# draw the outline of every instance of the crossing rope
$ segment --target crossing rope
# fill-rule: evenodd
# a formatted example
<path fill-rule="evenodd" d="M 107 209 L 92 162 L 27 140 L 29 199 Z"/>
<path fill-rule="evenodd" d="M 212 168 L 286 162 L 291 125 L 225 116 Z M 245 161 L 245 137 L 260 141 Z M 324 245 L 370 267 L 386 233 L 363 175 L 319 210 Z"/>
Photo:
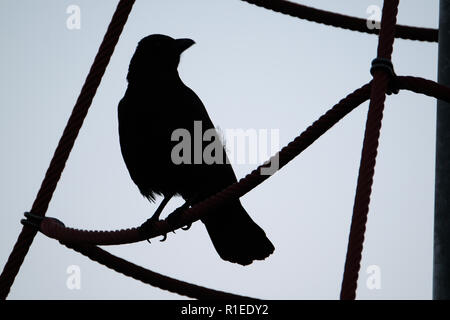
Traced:
<path fill-rule="evenodd" d="M 270 177 L 261 173 L 261 168 L 270 167 L 271 161 L 278 160 L 279 170 L 296 157 L 349 113 L 364 102 L 370 99 L 354 206 L 340 299 L 355 299 L 357 282 L 361 259 L 375 165 L 386 93 L 396 93 L 400 90 L 408 90 L 450 102 L 450 88 L 440 85 L 433 81 L 414 77 L 404 77 L 396 76 L 390 61 L 395 37 L 413 40 L 436 42 L 438 33 L 436 29 L 430 29 L 395 25 L 399 0 L 384 0 L 377 56 L 372 66 L 373 80 L 347 96 L 334 106 L 291 142 L 265 163 L 237 182 L 181 213 L 176 210 L 165 219 L 156 223 L 153 232 L 145 234 L 139 227 L 124 230 L 108 231 L 93 231 L 81 230 L 65 227 L 63 223 L 54 218 L 44 217 L 58 182 L 95 94 L 135 1 L 131 0 L 120 0 L 98 51 L 50 164 L 30 212 L 33 217 L 37 218 L 37 228 L 25 223 L 0 277 L 0 299 L 6 299 L 15 278 L 34 238 L 38 231 L 97 262 L 125 275 L 165 290 L 198 299 L 251 299 L 251 298 L 210 289 L 171 278 L 151 271 L 115 256 L 96 246 L 99 245 L 116 245 L 136 242 L 161 235 L 196 221 L 208 214 L 215 214 L 213 209 L 228 201 L 241 197 Z M 379 33 L 366 27 L 366 20 L 333 13 L 282 0 L 243 0 L 243 1 L 285 14 L 315 22 L 356 31 L 371 33 Z"/>
<path fill-rule="evenodd" d="M 367 26 L 367 20 L 318 9 L 295 3 L 289 1 L 277 0 L 241 0 L 243 1 L 267 9 L 301 19 L 326 25 L 354 31 L 371 34 L 379 34 L 379 30 L 376 28 L 369 29 Z M 409 26 L 397 25 L 395 32 L 395 37 L 410 40 L 414 40 L 430 42 L 438 42 L 438 30 L 427 28 L 421 28 Z"/>
<path fill-rule="evenodd" d="M 348 300 L 355 299 L 358 275 L 362 253 L 363 245 L 372 187 L 379 139 L 382 122 L 385 98 L 390 78 L 393 73 L 386 72 L 386 69 L 379 68 L 373 71 L 373 79 L 364 139 L 357 185 L 355 198 L 349 239 L 343 279 L 341 291 L 341 299 Z M 384 1 L 379 40 L 377 57 L 379 61 L 390 61 L 393 49 L 396 20 L 398 9 L 399 0 Z"/>
<path fill-rule="evenodd" d="M 32 207 L 31 212 L 39 216 L 45 216 L 48 207 L 51 199 L 76 139 L 96 92 L 130 12 L 135 1 L 133 0 L 120 0 L 92 65 L 80 93 L 54 154 Z M 17 274 L 36 234 L 37 230 L 25 224 L 9 257 L 0 277 L 0 299 L 6 298 Z"/>

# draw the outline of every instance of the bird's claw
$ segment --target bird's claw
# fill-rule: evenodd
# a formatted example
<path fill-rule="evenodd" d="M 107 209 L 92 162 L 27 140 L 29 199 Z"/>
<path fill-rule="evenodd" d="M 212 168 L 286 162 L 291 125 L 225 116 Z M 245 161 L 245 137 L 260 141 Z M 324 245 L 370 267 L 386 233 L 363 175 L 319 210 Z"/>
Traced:
<path fill-rule="evenodd" d="M 184 205 L 176 209 L 175 210 L 175 211 L 167 217 L 167 221 L 170 226 L 173 226 L 177 224 L 176 221 L 183 213 L 187 208 L 186 205 Z M 190 223 L 187 228 L 185 227 L 181 227 L 182 230 L 188 230 L 190 227 Z M 173 232 L 175 233 L 174 229 Z"/>
<path fill-rule="evenodd" d="M 183 230 L 186 231 L 190 229 L 192 225 L 192 223 L 190 223 L 180 228 Z"/>
<path fill-rule="evenodd" d="M 143 223 L 140 227 L 145 234 L 149 234 L 156 230 L 154 230 L 154 224 L 159 221 L 159 219 L 152 217 Z M 184 207 L 180 207 L 171 215 L 167 218 L 167 223 L 171 226 L 175 224 L 170 221 L 176 218 L 175 217 L 181 214 L 186 208 Z M 191 225 L 191 223 L 190 223 L 180 228 L 185 231 L 190 229 Z M 167 233 L 166 233 L 162 235 L 164 237 L 159 242 L 163 242 L 167 240 Z M 172 230 L 173 233 L 176 234 L 175 230 Z M 146 240 L 150 243 L 151 243 L 149 239 Z"/>
<path fill-rule="evenodd" d="M 159 241 L 162 242 L 163 242 L 167 240 L 167 234 L 166 232 L 163 236 L 163 238 Z M 172 230 L 173 233 L 176 234 L 175 230 Z"/>
<path fill-rule="evenodd" d="M 151 217 L 140 226 L 141 231 L 146 235 L 148 235 L 155 231 L 154 224 L 159 221 L 159 219 Z M 151 244 L 151 242 L 149 238 L 146 238 L 147 242 Z"/>

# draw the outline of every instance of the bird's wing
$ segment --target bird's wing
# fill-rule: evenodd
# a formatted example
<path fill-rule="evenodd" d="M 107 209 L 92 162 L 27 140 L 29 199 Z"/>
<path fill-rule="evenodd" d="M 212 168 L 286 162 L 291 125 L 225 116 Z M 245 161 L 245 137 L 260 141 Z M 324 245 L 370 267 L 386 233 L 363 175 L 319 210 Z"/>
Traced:
<path fill-rule="evenodd" d="M 222 149 L 223 157 L 223 163 L 217 164 L 203 165 L 199 166 L 199 176 L 208 180 L 208 187 L 211 187 L 209 193 L 214 193 L 220 191 L 226 187 L 237 181 L 235 174 L 231 165 L 227 161 L 225 148 L 216 129 L 216 135 L 217 143 L 220 143 L 220 148 Z M 184 118 L 186 122 L 186 126 L 190 128 L 193 126 L 192 121 L 202 121 L 202 128 L 203 132 L 209 129 L 215 129 L 213 122 L 212 122 L 204 105 L 194 91 L 187 87 L 183 91 L 183 112 L 186 113 Z M 206 141 L 203 144 L 203 148 L 212 142 Z"/>

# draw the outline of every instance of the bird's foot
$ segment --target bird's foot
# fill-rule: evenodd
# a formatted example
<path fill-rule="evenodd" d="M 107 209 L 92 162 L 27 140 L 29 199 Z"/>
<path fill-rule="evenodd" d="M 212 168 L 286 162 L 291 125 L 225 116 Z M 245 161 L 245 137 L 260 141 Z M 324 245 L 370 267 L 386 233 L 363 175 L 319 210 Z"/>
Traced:
<path fill-rule="evenodd" d="M 184 211 L 189 208 L 189 204 L 185 202 L 185 204 L 176 209 L 173 213 L 168 216 L 166 220 L 175 235 L 175 228 L 172 228 L 172 226 L 175 226 L 177 221 Z M 154 224 L 160 221 L 158 216 L 154 215 L 141 225 L 140 227 L 143 233 L 147 235 L 152 234 L 157 231 Z M 189 230 L 192 224 L 190 223 L 180 228 L 183 230 Z M 166 241 L 167 237 L 167 233 L 165 233 L 160 241 L 162 242 Z M 149 239 L 146 240 L 151 243 Z"/>
<path fill-rule="evenodd" d="M 186 210 L 190 208 L 199 202 L 201 198 L 200 195 L 196 195 L 188 201 L 187 201 L 173 213 L 175 216 L 179 216 L 180 215 Z M 189 223 L 184 226 L 180 228 L 185 231 L 186 231 L 190 229 L 192 225 L 192 223 Z"/>
<path fill-rule="evenodd" d="M 190 223 L 185 226 L 180 228 L 185 231 L 186 231 L 190 229 L 192 225 L 192 223 Z"/>
<path fill-rule="evenodd" d="M 189 208 L 189 206 L 186 202 L 185 204 L 176 209 L 176 210 L 167 217 L 167 221 L 170 226 L 173 226 L 177 224 L 176 222 L 183 213 L 185 210 Z M 180 228 L 185 231 L 190 229 L 191 225 L 191 223 L 190 223 L 182 227 Z M 174 233 L 176 232 L 174 231 L 173 231 Z"/>
<path fill-rule="evenodd" d="M 147 234 L 151 234 L 156 231 L 155 224 L 155 223 L 160 221 L 159 218 L 160 217 L 153 216 L 150 218 L 146 220 L 140 227 L 140 228 L 144 234 L 149 235 Z M 160 241 L 162 242 L 166 240 L 167 238 L 167 233 L 165 233 Z M 151 243 L 149 238 L 146 240 L 150 243 Z"/>

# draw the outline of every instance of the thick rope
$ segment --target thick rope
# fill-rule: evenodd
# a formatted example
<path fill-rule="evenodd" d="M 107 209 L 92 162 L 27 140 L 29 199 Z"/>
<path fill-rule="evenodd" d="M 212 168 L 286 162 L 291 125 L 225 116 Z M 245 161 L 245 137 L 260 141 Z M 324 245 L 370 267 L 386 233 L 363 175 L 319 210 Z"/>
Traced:
<path fill-rule="evenodd" d="M 442 100 L 450 103 L 450 87 L 437 83 L 434 81 L 429 80 L 418 77 L 404 76 L 404 77 L 400 76 L 396 78 L 395 84 L 398 89 L 404 89 L 409 90 L 416 93 L 422 94 Z"/>
<path fill-rule="evenodd" d="M 374 74 L 370 96 L 371 100 L 367 121 L 359 175 L 341 295 L 341 299 L 354 299 L 360 263 L 372 183 L 384 105 L 385 95 L 389 78 L 383 71 L 377 70 Z M 51 199 L 74 143 L 129 14 L 135 0 L 121 0 L 118 5 L 78 99 L 61 138 L 31 210 L 36 215 L 44 217 Z M 117 244 L 139 241 L 143 236 L 137 228 L 115 232 L 94 232 L 65 228 L 53 219 L 44 219 L 40 229 L 47 235 L 71 241 L 67 246 L 119 272 L 163 289 L 196 298 L 247 298 L 197 286 L 163 276 L 116 257 L 97 247 L 90 245 L 74 245 L 73 242 L 85 242 L 87 237 L 89 243 Z M 279 153 L 279 168 L 281 168 L 303 151 L 319 137 L 358 105 L 367 100 L 371 84 L 367 84 L 350 95 L 329 111 Z M 172 219 L 170 226 L 167 221 L 162 221 L 157 225 L 153 236 L 161 235 L 167 232 L 199 219 L 209 211 L 229 200 L 242 196 L 267 179 L 269 175 L 261 175 L 259 170 L 270 165 L 263 165 L 236 183 Z M 243 0 L 251 3 L 286 14 L 317 22 L 361 32 L 375 33 L 379 31 L 366 28 L 366 20 L 332 13 L 299 5 L 286 1 L 262 1 Z M 386 1 L 383 10 L 382 26 L 379 39 L 378 58 L 391 59 L 393 40 L 395 36 L 407 39 L 427 41 L 437 41 L 437 30 L 402 26 L 395 27 L 398 1 Z M 36 233 L 35 229 L 25 226 L 22 231 L 0 277 L 0 298 L 5 299 Z M 408 77 L 403 77 L 397 81 L 398 88 L 409 88 L 415 92 L 427 94 L 448 100 L 448 87 L 438 87 L 431 81 L 424 87 L 420 86 L 426 80 Z M 343 105 L 346 99 L 354 99 L 361 102 L 347 101 L 349 105 Z"/>
<path fill-rule="evenodd" d="M 168 223 L 167 219 L 155 223 L 153 232 L 144 234 L 137 228 L 114 231 L 90 231 L 68 228 L 54 218 L 45 218 L 40 225 L 41 232 L 50 237 L 66 243 L 106 245 L 114 245 L 131 243 L 162 235 L 188 224 L 195 222 L 207 214 L 215 214 L 213 209 L 228 201 L 241 197 L 267 179 L 270 175 L 261 175 L 261 168 L 266 167 L 267 163 L 258 167 L 245 177 L 227 188 L 177 215 Z M 302 133 L 286 146 L 278 153 L 279 159 L 279 170 L 283 167 L 297 156 L 314 142 L 338 122 L 358 106 L 369 99 L 371 85 L 368 83 L 347 96 L 323 115 Z M 176 212 L 175 210 L 169 217 Z"/>
<path fill-rule="evenodd" d="M 38 193 L 32 207 L 31 212 L 44 217 L 61 175 L 80 129 L 82 125 L 113 52 L 125 24 L 135 1 L 133 0 L 121 0 L 118 5 L 114 14 L 83 86 L 61 138 L 56 149 Z M 17 274 L 36 234 L 36 230 L 28 226 L 24 226 L 11 253 L 0 277 L 0 299 L 6 298 Z"/>
<path fill-rule="evenodd" d="M 355 299 L 358 276 L 362 254 L 364 238 L 368 213 L 378 146 L 383 114 L 386 92 L 390 78 L 387 72 L 379 69 L 374 71 L 369 108 L 364 139 L 357 185 L 348 245 L 343 279 L 340 298 L 344 300 Z M 390 60 L 393 48 L 396 20 L 398 9 L 399 0 L 385 0 L 384 2 L 378 48 L 378 58 Z"/>
<path fill-rule="evenodd" d="M 269 177 L 260 174 L 263 164 L 241 180 L 215 195 L 187 210 L 177 217 L 183 218 L 182 221 L 171 221 L 170 225 L 165 221 L 159 222 L 155 227 L 155 234 L 151 235 L 141 233 L 139 228 L 109 232 L 91 231 L 78 230 L 64 227 L 62 223 L 53 218 L 44 218 L 39 229 L 48 236 L 57 239 L 62 243 L 80 253 L 120 273 L 156 287 L 193 298 L 202 299 L 250 299 L 250 298 L 227 293 L 206 288 L 185 282 L 173 279 L 146 269 L 115 256 L 91 244 L 124 244 L 139 241 L 169 232 L 177 226 L 181 227 L 186 223 L 185 218 L 190 215 L 190 222 L 196 221 L 209 212 L 214 208 L 227 201 L 241 196 Z M 311 126 L 279 152 L 280 164 L 280 169 L 298 155 L 346 115 L 362 103 L 368 100 L 370 93 L 370 82 L 347 96 L 315 122 Z"/>
<path fill-rule="evenodd" d="M 192 298 L 206 300 L 248 300 L 253 298 L 228 293 L 221 291 L 211 289 L 175 279 L 171 278 L 149 270 L 113 255 L 98 247 L 89 245 L 74 245 L 61 243 L 68 247 L 111 269 L 140 281 L 158 288 Z"/>
<path fill-rule="evenodd" d="M 96 247 L 90 246 L 87 244 L 110 245 L 127 244 L 143 240 L 143 234 L 137 228 L 115 231 L 93 231 L 79 230 L 65 227 L 57 220 L 53 218 L 44 218 L 40 226 L 40 231 L 49 237 L 59 240 L 67 246 L 116 271 L 159 288 L 190 297 L 201 299 L 213 299 L 230 298 L 227 293 L 219 292 L 184 282 L 180 285 L 178 280 L 172 279 L 135 265 L 112 255 Z M 398 76 L 395 83 L 398 89 L 404 89 L 423 94 L 450 102 L 450 88 L 439 84 L 433 81 L 415 77 L 404 77 Z M 333 118 L 338 121 L 363 102 L 350 99 L 347 103 L 347 108 L 352 108 L 337 112 L 338 117 Z M 368 100 L 370 87 L 367 85 L 357 90 L 354 94 L 363 89 L 361 99 L 364 95 Z M 154 228 L 159 231 L 154 236 L 161 235 L 172 230 L 168 228 L 166 223 L 166 229 L 162 226 Z M 322 118 L 328 117 L 332 113 L 330 109 Z M 232 298 L 240 299 L 245 297 L 232 295 Z M 309 129 L 318 124 L 317 120 Z M 313 140 L 317 140 L 321 136 L 315 136 Z M 338 109 L 337 105 L 332 109 Z M 244 180 L 240 180 L 240 184 Z M 191 209 L 195 211 L 195 207 Z"/>
<path fill-rule="evenodd" d="M 372 34 L 378 34 L 379 30 L 375 28 L 370 30 L 367 26 L 367 20 L 322 10 L 291 2 L 282 0 L 242 0 L 242 1 L 277 12 L 302 19 L 326 25 L 365 33 Z M 405 39 L 432 42 L 438 42 L 438 30 L 436 29 L 413 27 L 409 26 L 397 25 L 395 33 L 395 37 Z"/>
<path fill-rule="evenodd" d="M 166 220 L 156 223 L 154 232 L 143 235 L 139 227 L 127 229 L 108 231 L 101 231 L 97 230 L 93 231 L 77 229 L 66 227 L 58 220 L 50 217 L 45 217 L 40 225 L 40 231 L 48 237 L 67 243 L 78 244 L 105 245 L 117 245 L 135 243 L 149 238 L 153 238 L 175 230 L 175 229 L 168 224 Z M 399 89 L 408 90 L 446 101 L 450 103 L 450 87 L 445 86 L 429 80 L 418 77 L 404 76 L 398 76 L 396 79 L 396 87 Z M 353 108 L 350 111 L 341 109 L 338 113 L 338 118 L 334 117 L 334 121 L 341 119 L 359 105 L 355 105 L 360 101 L 353 101 L 351 106 L 349 101 L 348 107 Z M 308 130 L 312 130 L 316 126 L 320 124 L 317 120 Z M 368 98 L 370 88 L 362 94 Z M 317 140 L 321 135 L 316 133 L 312 139 Z M 229 200 L 235 199 L 239 195 L 231 195 Z M 246 179 L 241 179 L 238 183 L 245 183 Z M 329 117 L 329 113 L 323 115 L 324 118 Z M 188 210 L 196 210 L 196 206 Z M 188 223 L 192 223 L 198 220 L 193 220 Z M 338 109 L 337 105 L 332 109 Z M 199 217 L 203 217 L 202 213 Z M 206 211 L 205 214 L 210 214 Z M 181 224 L 181 221 L 176 224 Z"/>

